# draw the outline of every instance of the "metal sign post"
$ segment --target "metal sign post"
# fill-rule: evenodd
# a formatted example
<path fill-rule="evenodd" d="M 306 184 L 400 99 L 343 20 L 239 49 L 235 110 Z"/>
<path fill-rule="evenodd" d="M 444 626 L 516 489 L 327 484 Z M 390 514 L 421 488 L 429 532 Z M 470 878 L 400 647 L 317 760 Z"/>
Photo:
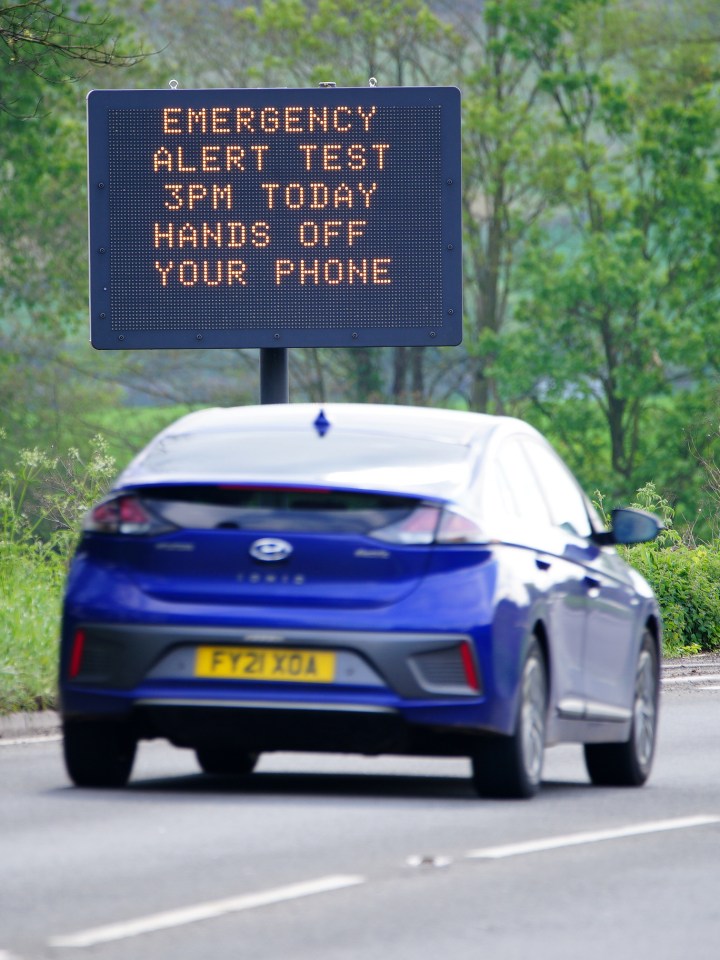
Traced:
<path fill-rule="evenodd" d="M 282 348 L 262 348 L 260 352 L 260 398 L 261 404 L 270 404 L 285 403 L 289 402 L 288 351 Z"/>
<path fill-rule="evenodd" d="M 440 346 L 459 343 L 462 338 L 460 96 L 456 88 L 332 88 L 320 89 L 98 90 L 88 96 L 91 343 L 98 349 L 261 348 L 262 397 L 287 398 L 287 348 L 296 347 Z"/>

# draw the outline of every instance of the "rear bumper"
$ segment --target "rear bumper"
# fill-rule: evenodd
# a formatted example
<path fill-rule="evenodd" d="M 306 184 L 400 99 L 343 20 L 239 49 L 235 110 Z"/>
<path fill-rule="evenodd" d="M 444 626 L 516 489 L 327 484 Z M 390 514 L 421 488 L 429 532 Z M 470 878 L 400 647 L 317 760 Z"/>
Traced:
<path fill-rule="evenodd" d="M 61 661 L 61 707 L 64 718 L 124 718 L 135 725 L 140 737 L 163 736 L 180 745 L 191 746 L 228 739 L 248 750 L 288 749 L 409 753 L 453 753 L 447 742 L 440 750 L 438 738 L 454 732 L 460 739 L 467 733 L 508 732 L 511 705 L 468 683 L 466 659 L 470 654 L 479 687 L 484 681 L 473 638 L 461 633 L 281 630 L 79 622 L 66 625 Z M 317 684 L 203 679 L 194 676 L 195 650 L 201 645 L 267 645 L 267 649 L 332 649 L 343 672 L 341 682 Z M 83 631 L 84 643 L 79 669 L 71 681 L 68 677 L 75 631 Z"/>
<path fill-rule="evenodd" d="M 443 699 L 448 697 L 477 698 L 483 691 L 469 684 L 461 650 L 472 649 L 471 637 L 457 633 L 391 632 L 240 628 L 83 623 L 75 623 L 64 640 L 60 682 L 69 669 L 74 634 L 80 630 L 83 634 L 83 651 L 72 686 L 80 689 L 97 688 L 116 691 L 131 691 L 145 684 L 190 684 L 210 690 L 226 688 L 227 683 L 195 679 L 195 652 L 200 645 L 261 647 L 270 651 L 300 649 L 333 650 L 338 658 L 338 681 L 325 687 L 330 690 L 339 685 L 392 691 L 402 699 Z M 242 696 L 248 684 L 235 682 L 229 686 Z M 478 665 L 474 661 L 475 675 L 480 678 Z"/>

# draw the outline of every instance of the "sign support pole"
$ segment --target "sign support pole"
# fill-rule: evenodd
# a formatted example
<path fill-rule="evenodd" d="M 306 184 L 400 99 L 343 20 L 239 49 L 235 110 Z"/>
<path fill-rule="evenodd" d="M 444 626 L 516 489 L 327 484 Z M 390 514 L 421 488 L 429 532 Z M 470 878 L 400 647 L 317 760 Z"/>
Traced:
<path fill-rule="evenodd" d="M 260 348 L 260 396 L 261 404 L 268 404 L 289 403 L 288 371 L 288 350 L 284 348 Z"/>

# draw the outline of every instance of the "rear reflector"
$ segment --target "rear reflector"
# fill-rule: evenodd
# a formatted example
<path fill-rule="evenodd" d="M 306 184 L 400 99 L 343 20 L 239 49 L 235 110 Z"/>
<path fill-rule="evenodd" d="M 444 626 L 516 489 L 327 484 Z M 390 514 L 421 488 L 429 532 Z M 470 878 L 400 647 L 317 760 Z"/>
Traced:
<path fill-rule="evenodd" d="M 73 640 L 69 665 L 68 670 L 68 675 L 69 679 L 75 679 L 80 672 L 85 643 L 85 633 L 82 629 L 78 629 L 75 633 Z"/>
<path fill-rule="evenodd" d="M 461 644 L 460 652 L 467 683 L 470 688 L 479 693 L 481 688 L 473 654 L 469 642 L 465 641 Z"/>

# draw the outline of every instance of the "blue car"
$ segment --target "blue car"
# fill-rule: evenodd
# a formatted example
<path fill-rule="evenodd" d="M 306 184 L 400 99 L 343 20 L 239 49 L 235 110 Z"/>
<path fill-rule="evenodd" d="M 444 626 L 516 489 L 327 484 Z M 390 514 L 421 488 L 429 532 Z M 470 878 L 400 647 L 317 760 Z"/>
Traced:
<path fill-rule="evenodd" d="M 613 545 L 650 541 L 662 527 L 656 518 L 638 510 L 618 509 L 606 531 L 575 479 L 540 433 L 518 419 L 400 406 L 283 404 L 202 411 L 184 417 L 159 434 L 118 478 L 109 495 L 89 512 L 67 582 L 62 629 L 60 687 L 66 768 L 78 786 L 122 786 L 128 781 L 139 740 L 159 737 L 195 752 L 201 769 L 209 775 L 247 776 L 263 751 L 320 751 L 470 757 L 476 791 L 483 797 L 531 797 L 540 787 L 545 746 L 562 742 L 583 744 L 589 777 L 595 784 L 642 785 L 650 774 L 656 738 L 661 634 L 659 607 L 648 584 L 619 557 Z"/>

